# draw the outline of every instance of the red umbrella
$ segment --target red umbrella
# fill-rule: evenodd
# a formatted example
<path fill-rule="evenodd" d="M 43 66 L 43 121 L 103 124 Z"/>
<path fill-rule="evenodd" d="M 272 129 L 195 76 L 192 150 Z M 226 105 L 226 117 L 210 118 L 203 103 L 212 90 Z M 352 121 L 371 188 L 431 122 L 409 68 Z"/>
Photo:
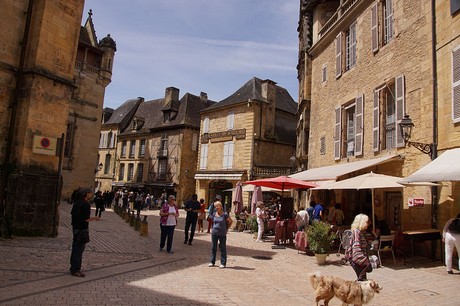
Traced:
<path fill-rule="evenodd" d="M 242 210 L 242 201 L 243 203 L 242 195 L 243 191 L 242 190 L 242 184 L 241 182 L 237 182 L 235 189 L 233 192 L 233 197 L 232 202 L 234 206 L 234 210 L 235 214 L 239 214 Z"/>
<path fill-rule="evenodd" d="M 273 188 L 280 189 L 284 192 L 284 189 L 306 189 L 316 187 L 317 185 L 312 183 L 296 179 L 291 178 L 286 176 L 278 176 L 280 177 L 262 179 L 244 182 L 244 184 L 252 184 L 252 185 L 268 187 Z"/>

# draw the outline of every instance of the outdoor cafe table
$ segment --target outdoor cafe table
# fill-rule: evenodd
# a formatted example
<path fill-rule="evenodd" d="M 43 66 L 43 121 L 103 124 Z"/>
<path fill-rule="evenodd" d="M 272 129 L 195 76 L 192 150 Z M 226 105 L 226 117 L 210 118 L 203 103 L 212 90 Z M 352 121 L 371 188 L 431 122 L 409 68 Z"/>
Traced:
<path fill-rule="evenodd" d="M 288 239 L 289 243 L 293 243 L 294 238 L 294 234 L 297 230 L 296 224 L 294 219 L 283 219 L 285 220 L 280 220 L 276 222 L 275 229 L 275 239 L 274 244 L 276 245 L 280 244 L 280 241 L 284 242 L 283 243 L 283 244 L 287 244 Z"/>
<path fill-rule="evenodd" d="M 414 267 L 414 241 L 422 241 L 422 242 L 431 240 L 432 241 L 440 240 L 441 255 L 442 253 L 442 243 L 441 234 L 439 230 L 435 229 L 421 229 L 423 230 L 418 230 L 404 231 L 402 232 L 404 240 L 408 240 L 410 241 L 411 253 L 412 267 Z M 435 258 L 434 249 L 432 249 L 432 258 Z M 405 257 L 404 259 L 404 265 L 405 263 Z"/>

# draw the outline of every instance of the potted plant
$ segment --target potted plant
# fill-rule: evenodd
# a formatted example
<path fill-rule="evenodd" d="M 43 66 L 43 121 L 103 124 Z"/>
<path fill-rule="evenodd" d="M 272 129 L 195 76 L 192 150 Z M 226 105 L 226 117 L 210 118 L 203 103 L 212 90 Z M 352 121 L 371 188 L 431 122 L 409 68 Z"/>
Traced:
<path fill-rule="evenodd" d="M 251 216 L 248 216 L 246 221 L 247 225 L 251 232 L 252 233 L 257 233 L 258 231 L 257 216 L 253 215 L 249 215 Z"/>
<path fill-rule="evenodd" d="M 332 249 L 332 245 L 336 237 L 335 233 L 331 232 L 331 226 L 329 223 L 320 221 L 315 221 L 310 225 L 305 228 L 309 249 L 314 253 L 318 264 L 324 264 L 327 256 Z"/>

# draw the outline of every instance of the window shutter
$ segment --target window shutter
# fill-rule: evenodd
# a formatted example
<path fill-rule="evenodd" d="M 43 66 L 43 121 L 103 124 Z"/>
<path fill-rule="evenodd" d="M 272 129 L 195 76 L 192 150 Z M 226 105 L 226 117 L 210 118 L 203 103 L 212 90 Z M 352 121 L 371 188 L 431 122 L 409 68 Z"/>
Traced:
<path fill-rule="evenodd" d="M 336 42 L 335 40 L 336 46 L 336 78 L 340 77 L 342 72 L 342 33 L 339 33 L 336 37 Z"/>
<path fill-rule="evenodd" d="M 233 112 L 229 112 L 227 118 L 227 130 L 233 130 L 234 126 L 234 112 L 232 111 Z"/>
<path fill-rule="evenodd" d="M 392 1 L 394 0 L 386 0 L 387 17 L 388 27 L 388 36 L 387 41 L 388 41 L 393 38 L 393 14 Z"/>
<path fill-rule="evenodd" d="M 200 167 L 201 170 L 205 170 L 207 167 L 207 160 L 208 148 L 208 144 L 202 144 L 201 149 Z"/>
<path fill-rule="evenodd" d="M 380 139 L 380 132 L 379 130 L 380 120 L 379 116 L 380 114 L 379 103 L 380 105 L 379 97 L 380 91 L 375 90 L 374 92 L 373 103 L 373 149 L 374 153 L 379 151 Z"/>
<path fill-rule="evenodd" d="M 365 96 L 361 95 L 355 99 L 355 112 L 356 116 L 355 127 L 355 151 L 354 155 L 359 156 L 363 154 L 363 111 L 364 97 Z"/>
<path fill-rule="evenodd" d="M 403 118 L 405 114 L 405 104 L 404 75 L 401 75 L 396 78 L 395 86 L 396 98 L 395 104 L 396 108 L 395 110 L 396 116 L 396 146 L 399 147 L 404 147 L 405 143 L 403 138 L 401 134 L 401 129 L 399 125 L 400 122 Z"/>
<path fill-rule="evenodd" d="M 233 164 L 234 148 L 234 143 L 233 141 L 229 143 L 228 160 L 227 169 L 231 169 L 233 168 Z"/>
<path fill-rule="evenodd" d="M 203 121 L 203 133 L 208 133 L 209 131 L 209 127 L 210 123 L 209 121 L 209 117 L 205 117 Z"/>
<path fill-rule="evenodd" d="M 371 40 L 372 50 L 374 52 L 378 51 L 379 47 L 378 27 L 378 3 L 376 2 L 371 7 L 371 32 L 372 36 Z"/>
<path fill-rule="evenodd" d="M 452 68 L 453 74 L 452 81 L 453 79 L 452 88 L 452 118 L 454 123 L 460 122 L 460 45 L 453 50 L 452 57 Z"/>
<path fill-rule="evenodd" d="M 334 158 L 335 160 L 339 160 L 341 156 L 341 107 L 337 107 L 335 110 L 335 127 L 334 146 Z"/>

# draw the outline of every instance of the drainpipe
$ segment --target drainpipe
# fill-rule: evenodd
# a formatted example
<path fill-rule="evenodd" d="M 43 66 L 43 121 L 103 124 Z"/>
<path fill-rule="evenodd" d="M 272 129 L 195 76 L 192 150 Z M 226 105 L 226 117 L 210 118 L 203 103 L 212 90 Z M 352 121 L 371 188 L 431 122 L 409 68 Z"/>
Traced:
<path fill-rule="evenodd" d="M 6 204 L 6 198 L 9 172 L 8 171 L 9 165 L 11 161 L 11 157 L 13 149 L 13 143 L 17 118 L 17 110 L 21 94 L 21 91 L 23 83 L 23 76 L 26 51 L 28 46 L 28 40 L 32 15 L 34 0 L 29 0 L 23 37 L 21 46 L 19 66 L 16 75 L 16 85 L 13 93 L 13 97 L 11 105 L 11 112 L 7 138 L 5 154 L 3 164 L 3 169 L 1 174 L 0 187 L 0 230 L 3 237 L 11 237 L 12 233 L 11 223 L 12 221 L 13 208 Z"/>
<path fill-rule="evenodd" d="M 437 159 L 438 123 L 438 105 L 437 101 L 438 97 L 437 74 L 437 53 L 436 46 L 437 42 L 436 29 L 436 5 L 435 0 L 431 0 L 432 34 L 432 68 L 433 72 L 432 89 L 433 94 L 432 98 L 433 118 L 433 126 L 432 135 L 433 139 L 431 151 L 431 160 Z M 431 225 L 433 229 L 436 229 L 438 224 L 437 219 L 438 197 L 438 190 L 437 186 L 431 187 L 432 203 L 432 220 Z"/>

